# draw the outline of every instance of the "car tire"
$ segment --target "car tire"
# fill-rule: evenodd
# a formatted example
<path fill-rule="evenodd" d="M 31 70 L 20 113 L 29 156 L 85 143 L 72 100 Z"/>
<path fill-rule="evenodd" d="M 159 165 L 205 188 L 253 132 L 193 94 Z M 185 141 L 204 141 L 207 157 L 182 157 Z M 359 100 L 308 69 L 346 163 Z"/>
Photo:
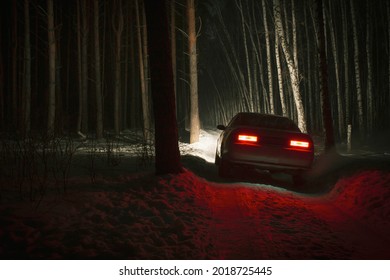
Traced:
<path fill-rule="evenodd" d="M 298 174 L 293 174 L 292 176 L 293 184 L 295 188 L 303 188 L 304 184 L 305 186 L 305 181 L 304 177 L 302 173 L 296 173 Z"/>
<path fill-rule="evenodd" d="M 218 171 L 219 178 L 220 177 L 226 178 L 230 176 L 230 163 L 225 160 L 221 159 L 220 159 Z"/>
<path fill-rule="evenodd" d="M 220 158 L 217 154 L 217 153 L 216 151 L 215 158 L 215 165 L 219 166 L 220 164 Z"/>

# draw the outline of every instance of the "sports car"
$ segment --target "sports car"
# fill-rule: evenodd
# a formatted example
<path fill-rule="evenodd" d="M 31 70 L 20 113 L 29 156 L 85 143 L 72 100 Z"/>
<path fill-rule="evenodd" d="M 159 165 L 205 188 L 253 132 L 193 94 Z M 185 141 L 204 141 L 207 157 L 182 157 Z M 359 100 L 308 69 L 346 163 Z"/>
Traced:
<path fill-rule="evenodd" d="M 273 172 L 279 172 L 291 174 L 295 184 L 302 183 L 302 174 L 309 169 L 312 165 L 314 157 L 314 148 L 313 141 L 309 134 L 302 133 L 296 124 L 291 119 L 282 116 L 267 114 L 241 112 L 234 116 L 228 125 L 219 125 L 216 127 L 222 131 L 218 139 L 215 160 L 215 164 L 218 165 L 219 176 L 224 177 L 229 177 L 234 167 L 238 165 Z"/>

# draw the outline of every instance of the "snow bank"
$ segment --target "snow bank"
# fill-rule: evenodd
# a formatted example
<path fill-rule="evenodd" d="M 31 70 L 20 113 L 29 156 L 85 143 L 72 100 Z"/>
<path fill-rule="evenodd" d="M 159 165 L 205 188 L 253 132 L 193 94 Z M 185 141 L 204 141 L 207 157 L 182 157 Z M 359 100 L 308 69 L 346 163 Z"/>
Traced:
<path fill-rule="evenodd" d="M 341 178 L 336 184 L 328 197 L 338 208 L 352 217 L 357 218 L 364 224 L 367 224 L 378 232 L 390 232 L 390 173 L 388 172 L 377 170 L 366 170 L 347 177 Z"/>
<path fill-rule="evenodd" d="M 32 203 L 14 203 L 1 204 L 0 227 L 0 254 L 1 258 L 76 259 L 193 259 L 206 259 L 215 256 L 212 244 L 208 237 L 207 229 L 210 219 L 209 214 L 203 206 L 205 204 L 199 194 L 205 188 L 200 180 L 189 172 L 174 176 L 156 177 L 150 174 L 122 178 L 115 180 L 98 180 L 95 185 L 91 185 L 89 180 L 79 179 L 73 180 L 70 193 L 64 196 L 46 197 L 37 210 Z"/>

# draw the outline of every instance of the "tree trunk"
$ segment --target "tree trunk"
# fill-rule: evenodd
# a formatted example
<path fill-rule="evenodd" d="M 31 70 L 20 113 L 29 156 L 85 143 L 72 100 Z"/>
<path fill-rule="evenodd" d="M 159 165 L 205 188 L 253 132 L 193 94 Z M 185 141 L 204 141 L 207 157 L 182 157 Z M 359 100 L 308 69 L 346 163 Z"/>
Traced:
<path fill-rule="evenodd" d="M 388 78 L 388 89 L 387 87 L 388 95 L 388 99 L 386 100 L 390 100 L 390 5 L 389 1 L 384 1 L 386 2 L 386 6 L 387 24 L 387 29 L 388 43 L 387 41 L 388 47 L 387 52 L 388 60 L 387 65 L 388 63 L 388 74 L 387 72 Z"/>
<path fill-rule="evenodd" d="M 102 9 L 105 16 L 103 18 L 102 26 L 100 27 L 101 31 L 102 38 L 100 41 L 102 49 L 101 52 L 101 78 L 102 76 L 101 85 L 102 106 L 103 122 L 103 136 L 104 134 L 105 112 L 105 99 L 106 93 L 105 95 L 106 83 L 106 72 L 107 66 L 106 68 L 107 61 L 106 57 L 107 55 L 106 49 L 108 44 L 109 45 L 112 43 L 107 41 L 107 31 L 109 31 L 109 28 L 107 28 L 108 20 L 107 21 L 108 16 L 107 16 L 109 8 L 107 7 L 109 2 L 105 1 L 104 0 L 102 4 L 99 0 L 99 2 L 103 5 Z"/>
<path fill-rule="evenodd" d="M 325 134 L 325 149 L 329 150 L 334 147 L 335 144 L 334 141 L 333 124 L 331 112 L 328 85 L 328 72 L 326 59 L 325 46 L 324 21 L 323 9 L 323 5 L 322 0 L 317 0 L 317 27 L 318 34 L 317 32 L 318 39 L 317 40 L 318 44 L 319 62 L 319 75 L 322 106 L 323 118 Z"/>
<path fill-rule="evenodd" d="M 18 115 L 19 117 L 18 110 L 18 20 L 17 1 L 13 1 L 12 8 L 13 17 L 12 32 L 12 59 L 12 93 L 11 91 L 12 99 L 12 124 L 14 129 L 18 128 Z"/>
<path fill-rule="evenodd" d="M 343 42 L 343 51 L 344 73 L 344 85 L 345 107 L 345 120 L 346 126 L 350 125 L 351 123 L 351 109 L 350 111 L 351 104 L 349 91 L 350 87 L 349 78 L 349 51 L 348 30 L 349 28 L 347 20 L 347 2 L 343 2 L 342 6 L 343 12 L 342 18 Z"/>
<path fill-rule="evenodd" d="M 89 133 L 88 132 L 88 126 L 89 122 L 88 117 L 88 34 L 89 32 L 88 17 L 87 0 L 81 0 L 81 23 L 82 27 L 81 34 L 81 90 L 81 102 L 82 106 L 81 119 L 81 127 L 80 131 L 85 134 Z"/>
<path fill-rule="evenodd" d="M 136 128 L 137 124 L 137 117 L 138 113 L 136 107 L 137 109 L 137 98 L 136 91 L 137 93 L 136 72 L 137 72 L 136 67 L 136 56 L 135 52 L 136 46 L 134 27 L 134 21 L 129 22 L 131 25 L 130 30 L 131 28 L 130 39 L 130 61 L 131 59 L 130 70 L 131 74 L 130 75 L 131 92 L 130 103 L 130 127 L 132 128 Z M 130 18 L 134 17 L 132 12 L 130 12 L 130 13 Z M 130 10 L 133 11 L 133 9 Z"/>
<path fill-rule="evenodd" d="M 242 4 L 241 0 L 236 0 L 236 4 L 240 12 L 241 20 L 241 25 L 243 37 L 244 53 L 245 53 L 246 67 L 247 72 L 246 74 L 248 82 L 248 91 L 250 103 L 249 102 L 250 110 L 252 113 L 254 110 L 254 101 L 253 97 L 252 80 L 251 66 L 250 65 L 249 55 L 247 43 L 247 38 L 245 24 L 245 19 L 246 17 L 244 16 Z"/>
<path fill-rule="evenodd" d="M 25 84 L 24 107 L 24 135 L 26 135 L 30 132 L 31 124 L 31 116 L 30 118 L 31 112 L 31 62 L 30 27 L 30 19 L 29 4 L 29 0 L 24 0 L 25 22 L 25 60 Z"/>
<path fill-rule="evenodd" d="M 306 49 L 307 47 L 306 53 L 307 57 L 306 61 L 307 65 L 307 80 L 306 78 L 307 83 L 306 96 L 307 96 L 308 108 L 307 119 L 310 121 L 309 124 L 312 131 L 315 126 L 316 121 L 315 110 L 314 108 L 315 104 L 313 101 L 312 81 L 311 74 L 312 76 L 311 66 L 312 62 L 310 48 L 311 42 L 309 34 L 309 23 L 307 14 L 307 10 L 305 7 L 304 12 L 305 27 L 306 43 Z"/>
<path fill-rule="evenodd" d="M 299 69 L 298 55 L 297 36 L 297 31 L 295 15 L 295 0 L 291 0 L 291 19 L 292 25 L 291 23 L 292 35 L 292 49 L 293 59 L 295 66 L 296 71 L 296 75 L 298 79 L 298 85 L 300 89 L 300 79 L 301 80 Z M 294 102 L 292 98 L 290 98 L 290 109 L 291 115 L 295 120 L 296 118 L 296 110 L 294 110 Z M 286 3 L 284 3 L 284 7 L 286 8 Z M 287 12 L 285 15 L 286 19 L 287 17 Z M 302 94 L 301 90 L 300 90 L 301 94 L 302 96 Z"/>
<path fill-rule="evenodd" d="M 319 82 L 319 78 L 318 80 L 319 75 L 318 71 L 313 71 L 314 73 L 312 81 L 313 85 L 313 92 L 314 92 L 313 96 L 314 102 L 313 104 L 319 104 L 319 106 L 315 106 L 314 110 L 315 122 L 315 130 L 319 132 L 319 131 L 323 131 L 323 119 L 322 117 L 323 115 L 321 103 L 321 94 L 316 94 L 321 92 Z M 314 8 L 315 9 L 310 9 L 310 13 L 312 20 L 313 23 L 314 37 L 316 43 L 315 47 L 314 56 L 315 57 L 314 62 L 315 64 L 314 69 L 320 69 L 319 64 L 318 66 L 319 60 L 319 54 L 317 50 L 317 49 L 319 45 L 318 38 L 317 33 L 318 35 L 318 17 L 316 13 L 316 9 Z M 316 4 L 315 0 L 313 3 Z"/>
<path fill-rule="evenodd" d="M 129 97 L 128 99 L 129 87 L 129 51 L 130 41 L 129 30 L 131 27 L 130 21 L 131 15 L 128 14 L 128 10 L 131 10 L 130 6 L 132 5 L 132 2 L 125 3 L 124 11 L 125 15 L 124 17 L 126 22 L 124 28 L 124 51 L 123 72 L 124 72 L 122 77 L 123 81 L 123 85 L 121 107 L 122 114 L 121 118 L 122 130 L 126 130 L 128 127 L 128 103 Z"/>
<path fill-rule="evenodd" d="M 261 112 L 260 106 L 259 95 L 259 89 L 258 85 L 260 84 L 258 80 L 258 77 L 261 76 L 261 72 L 259 75 L 257 71 L 258 69 L 258 65 L 255 63 L 253 63 L 253 91 L 255 94 L 253 95 L 254 111 L 255 112 Z M 256 59 L 257 55 L 255 51 L 252 51 L 252 61 L 256 61 Z"/>
<path fill-rule="evenodd" d="M 375 120 L 373 108 L 373 103 L 372 80 L 373 80 L 372 73 L 372 59 L 371 54 L 372 50 L 371 35 L 371 4 L 370 2 L 366 2 L 366 21 L 367 19 L 366 26 L 366 46 L 367 68 L 367 118 L 366 116 L 367 124 L 366 122 L 367 130 L 367 135 L 370 136 L 373 132 L 373 124 Z"/>
<path fill-rule="evenodd" d="M 266 45 L 267 63 L 268 83 L 269 96 L 270 112 L 271 114 L 275 114 L 274 101 L 273 85 L 272 72 L 271 55 L 270 40 L 270 36 L 267 19 L 266 5 L 265 0 L 262 0 L 263 20 L 265 32 Z M 283 97 L 283 104 L 284 102 L 284 95 Z M 285 112 L 283 110 L 283 116 Z M 277 47 L 274 48 L 278 48 L 278 45 Z M 280 65 L 279 63 L 278 68 Z M 279 72 L 279 67 L 278 70 Z"/>
<path fill-rule="evenodd" d="M 102 89 L 101 65 L 100 56 L 100 46 L 99 31 L 100 33 L 99 24 L 99 0 L 94 0 L 94 34 L 95 66 L 95 70 L 96 104 L 96 138 L 100 140 L 103 136 L 103 110 Z"/>
<path fill-rule="evenodd" d="M 55 34 L 54 17 L 53 4 L 53 0 L 47 0 L 47 9 L 48 31 L 48 38 L 49 60 L 49 83 L 48 87 L 49 89 L 48 110 L 47 127 L 47 133 L 50 134 L 54 133 L 55 127 L 55 120 L 56 98 L 56 94 L 55 90 L 56 82 L 56 41 Z"/>
<path fill-rule="evenodd" d="M 150 140 L 150 122 L 149 103 L 149 99 L 146 91 L 145 70 L 143 55 L 142 40 L 141 34 L 140 11 L 141 8 L 139 4 L 139 0 L 136 0 L 136 10 L 137 32 L 137 36 L 138 48 L 140 76 L 141 92 L 142 103 L 143 123 L 143 132 L 145 140 Z"/>
<path fill-rule="evenodd" d="M 169 39 L 169 29 L 167 19 L 166 1 L 145 0 L 145 7 L 147 20 L 149 57 L 151 74 L 151 84 L 152 88 L 153 108 L 155 119 L 155 137 L 156 165 L 156 174 L 180 173 L 182 169 L 178 144 L 178 134 L 175 104 L 174 85 L 173 78 L 171 52 L 171 47 Z"/>
<path fill-rule="evenodd" d="M 274 0 L 273 5 L 274 3 L 274 11 L 275 29 L 282 47 L 286 60 L 289 71 L 294 100 L 297 111 L 297 116 L 298 126 L 302 132 L 306 132 L 307 130 L 306 125 L 305 114 L 301 94 L 299 86 L 299 82 L 298 72 L 295 66 L 294 61 L 287 44 L 284 33 L 281 18 L 280 9 L 280 5 L 279 0 Z"/>
<path fill-rule="evenodd" d="M 298 55 L 297 36 L 297 32 L 295 12 L 295 1 L 297 0 L 291 0 L 292 7 L 291 11 L 292 15 L 292 20 L 293 38 L 293 54 L 296 70 L 297 68 L 298 75 L 299 77 L 299 66 Z"/>
<path fill-rule="evenodd" d="M 352 1 L 349 1 L 350 5 L 353 31 L 354 55 L 355 74 L 356 84 L 356 91 L 358 111 L 358 119 L 359 133 L 361 140 L 365 134 L 364 123 L 363 103 L 362 96 L 362 90 L 360 74 L 359 48 L 358 37 L 357 26 L 355 12 L 354 4 L 354 0 L 350 0 Z"/>
<path fill-rule="evenodd" d="M 188 31 L 188 45 L 190 61 L 189 60 L 190 80 L 190 107 L 191 105 L 190 114 L 190 143 L 194 143 L 199 141 L 200 130 L 200 126 L 198 102 L 198 87 L 197 64 L 197 39 L 195 19 L 195 7 L 194 0 L 187 0 Z"/>
<path fill-rule="evenodd" d="M 280 54 L 279 47 L 279 41 L 278 36 L 275 32 L 275 55 L 277 71 L 278 83 L 280 100 L 281 102 L 282 112 L 283 116 L 287 116 L 288 115 L 287 111 L 287 107 L 285 99 L 285 95 L 284 91 L 283 80 L 282 70 Z"/>
<path fill-rule="evenodd" d="M 61 46 L 61 42 L 60 37 L 61 39 L 62 19 L 62 13 L 59 13 L 55 20 L 58 22 L 57 26 L 55 27 L 56 43 L 56 60 L 55 64 L 56 74 L 55 101 L 56 105 L 55 106 L 55 127 L 56 131 L 61 132 L 63 131 L 63 118 L 64 114 L 63 109 L 62 90 L 63 92 L 62 78 L 61 71 L 63 67 L 62 64 Z M 58 6 L 57 9 L 61 10 L 61 3 L 56 2 Z"/>
<path fill-rule="evenodd" d="M 176 58 L 176 25 L 175 4 L 176 0 L 170 0 L 170 17 L 171 21 L 170 22 L 171 48 L 172 56 L 171 54 L 172 60 L 173 78 L 174 84 L 174 88 L 176 104 L 177 104 L 177 85 L 176 87 L 177 81 L 177 69 L 176 63 L 177 65 Z M 177 105 L 176 107 L 176 114 L 177 112 Z"/>
<path fill-rule="evenodd" d="M 148 38 L 146 17 L 144 8 L 141 9 L 142 13 L 142 25 L 141 23 L 142 29 L 142 38 L 143 58 L 144 73 L 145 81 L 145 91 L 149 101 L 151 97 L 150 90 L 149 64 L 148 59 Z M 149 130 L 153 125 L 153 120 L 151 116 L 152 115 L 151 110 L 151 106 L 152 106 L 151 102 L 148 102 L 148 113 L 150 125 L 150 126 Z"/>
<path fill-rule="evenodd" d="M 290 32 L 289 21 L 288 17 L 287 6 L 288 2 L 282 1 L 281 4 L 279 0 L 279 4 L 280 10 L 279 8 L 280 13 L 280 17 L 282 26 L 284 25 L 284 29 L 285 41 L 288 46 L 290 46 Z M 283 14 L 282 16 L 281 5 L 283 5 Z M 282 18 L 284 17 L 284 22 L 283 24 Z"/>
<path fill-rule="evenodd" d="M 81 3 L 77 2 L 76 3 L 77 9 L 76 13 L 77 17 L 77 57 L 78 61 L 77 66 L 78 76 L 78 107 L 77 128 L 77 132 L 81 132 L 82 123 L 83 101 L 83 84 L 82 73 L 83 75 L 82 66 L 82 49 L 81 44 L 82 46 L 81 40 L 82 36 L 81 11 Z"/>
<path fill-rule="evenodd" d="M 114 126 L 115 134 L 119 134 L 121 129 L 121 122 L 120 124 L 121 116 L 121 104 L 120 106 L 121 98 L 121 50 L 123 26 L 124 26 L 123 19 L 123 14 L 122 9 L 121 0 L 114 0 L 114 12 L 115 16 L 113 17 L 113 21 L 112 23 L 115 35 L 115 67 L 114 73 L 115 71 L 114 90 Z"/>
<path fill-rule="evenodd" d="M 64 72 L 66 73 L 65 88 L 64 104 L 65 118 L 65 126 L 66 126 L 68 130 L 67 132 L 69 133 L 69 129 L 71 126 L 70 117 L 67 117 L 71 114 L 70 111 L 70 103 L 71 105 L 70 99 L 71 101 L 70 94 L 71 80 L 70 76 L 71 70 L 73 73 L 74 67 L 73 69 L 74 65 L 73 63 L 74 59 L 73 52 L 74 54 L 74 41 L 70 40 L 68 40 L 66 44 L 66 68 Z M 68 28 L 66 37 L 71 38 L 72 34 L 75 31 L 70 28 Z M 72 76 L 72 87 L 73 85 L 73 81 L 74 81 Z M 72 106 L 73 108 L 74 104 L 72 101 Z M 73 94 L 73 89 L 72 92 Z"/>
<path fill-rule="evenodd" d="M 5 83 L 4 78 L 4 68 L 3 51 L 3 47 L 2 36 L 0 36 L 0 129 L 4 131 L 5 127 L 5 105 L 4 86 Z M 2 30 L 3 26 L 1 19 L 0 22 L 0 30 Z"/>
<path fill-rule="evenodd" d="M 247 3 L 248 15 L 251 10 L 250 25 L 248 28 L 250 30 L 249 34 L 252 44 L 252 52 L 253 56 L 252 60 L 257 62 L 257 66 L 254 62 L 253 66 L 254 70 L 253 76 L 254 84 L 255 110 L 257 112 L 270 112 L 271 102 L 274 104 L 273 92 L 268 94 L 265 83 L 264 78 L 264 73 L 262 59 L 261 55 L 262 51 L 262 44 L 260 39 L 261 35 L 258 29 L 260 25 L 257 21 L 258 15 L 256 8 L 255 2 L 251 2 L 252 6 L 250 8 L 248 2 Z M 272 98 L 270 97 L 272 93 Z M 268 38 L 269 40 L 269 33 Z"/>
<path fill-rule="evenodd" d="M 328 22 L 329 24 L 331 41 L 332 47 L 332 51 L 334 59 L 335 74 L 336 84 L 336 90 L 338 114 L 338 125 L 339 137 L 344 140 L 346 136 L 345 131 L 346 126 L 345 125 L 344 121 L 345 119 L 343 107 L 343 103 L 341 93 L 340 79 L 339 68 L 339 59 L 336 38 L 336 34 L 331 14 L 329 12 L 329 18 Z"/>

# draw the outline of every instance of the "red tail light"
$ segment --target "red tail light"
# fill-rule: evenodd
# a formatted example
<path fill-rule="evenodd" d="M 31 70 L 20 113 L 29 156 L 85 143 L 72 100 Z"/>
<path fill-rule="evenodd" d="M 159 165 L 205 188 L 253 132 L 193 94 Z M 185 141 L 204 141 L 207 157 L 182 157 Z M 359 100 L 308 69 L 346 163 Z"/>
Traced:
<path fill-rule="evenodd" d="M 307 141 L 294 140 L 290 140 L 290 146 L 296 148 L 306 148 L 306 149 L 310 147 L 310 143 Z"/>
<path fill-rule="evenodd" d="M 237 140 L 238 138 L 238 141 L 245 143 L 256 143 L 258 141 L 258 137 L 254 135 L 240 134 L 239 133 Z"/>

